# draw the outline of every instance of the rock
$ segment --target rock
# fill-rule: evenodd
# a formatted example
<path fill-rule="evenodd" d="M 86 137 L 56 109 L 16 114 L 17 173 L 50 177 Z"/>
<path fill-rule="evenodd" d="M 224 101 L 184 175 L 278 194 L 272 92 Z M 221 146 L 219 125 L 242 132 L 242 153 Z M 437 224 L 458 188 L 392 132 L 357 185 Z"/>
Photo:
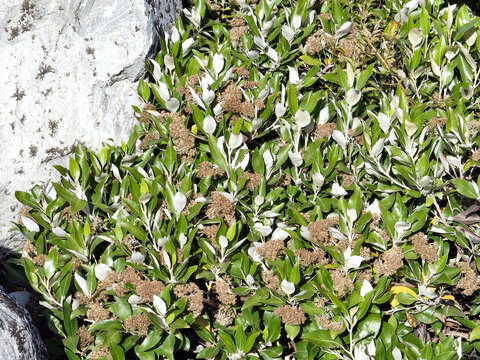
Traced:
<path fill-rule="evenodd" d="M 139 104 L 135 83 L 144 73 L 145 58 L 154 53 L 157 42 L 156 29 L 163 29 L 174 19 L 181 9 L 181 0 L 13 0 L 0 7 L 0 47 L 2 51 L 0 58 L 0 87 L 2 91 L 0 102 L 0 165 L 2 172 L 0 183 L 0 244 L 9 249 L 17 248 L 23 244 L 23 237 L 8 232 L 21 207 L 14 195 L 16 190 L 26 191 L 34 184 L 59 179 L 52 165 L 57 164 L 66 165 L 66 157 L 73 152 L 76 144 L 82 143 L 93 150 L 98 150 L 104 141 L 112 137 L 116 143 L 127 139 L 131 128 L 136 121 L 133 115 L 132 105 Z"/>
<path fill-rule="evenodd" d="M 17 303 L 14 297 L 11 297 L 5 293 L 2 287 L 0 287 L 0 360 L 21 360 L 25 359 L 32 360 L 47 360 L 48 358 L 45 346 L 37 330 L 33 325 L 32 319 L 27 311 Z"/>

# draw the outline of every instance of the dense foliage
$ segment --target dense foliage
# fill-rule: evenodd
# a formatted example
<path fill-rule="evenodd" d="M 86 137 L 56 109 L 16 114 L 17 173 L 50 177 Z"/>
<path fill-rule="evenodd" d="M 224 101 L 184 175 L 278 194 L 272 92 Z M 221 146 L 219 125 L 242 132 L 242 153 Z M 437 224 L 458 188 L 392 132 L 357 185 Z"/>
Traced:
<path fill-rule="evenodd" d="M 197 0 L 162 43 L 162 51 L 148 65 L 151 78 L 139 81 L 138 92 L 146 105 L 134 108 L 139 121 L 127 143 L 106 145 L 98 154 L 79 146 L 67 169 L 57 165 L 61 181 L 16 194 L 24 206 L 17 225 L 28 240 L 23 252 L 23 265 L 30 284 L 43 298 L 42 305 L 51 310 L 50 325 L 62 338 L 69 359 L 267 359 L 441 359 L 478 358 L 480 350 L 480 285 L 479 184 L 480 147 L 478 107 L 480 37 L 477 20 L 466 7 L 446 6 L 442 0 L 326 1 L 237 0 L 233 2 Z"/>

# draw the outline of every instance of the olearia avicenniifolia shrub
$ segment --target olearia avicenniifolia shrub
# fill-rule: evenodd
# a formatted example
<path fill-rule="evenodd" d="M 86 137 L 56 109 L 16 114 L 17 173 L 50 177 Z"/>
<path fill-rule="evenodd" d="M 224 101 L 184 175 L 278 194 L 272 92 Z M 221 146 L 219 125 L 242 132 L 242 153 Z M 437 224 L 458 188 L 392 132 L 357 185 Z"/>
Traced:
<path fill-rule="evenodd" d="M 16 194 L 25 207 L 16 224 L 28 240 L 23 252 L 23 265 L 31 286 L 43 296 L 43 305 L 52 310 L 52 326 L 61 337 L 69 359 L 273 359 L 444 359 L 477 358 L 480 350 L 480 252 L 478 99 L 480 39 L 477 20 L 466 7 L 446 6 L 441 0 L 327 1 L 196 1 L 162 42 L 160 54 L 147 64 L 151 76 L 140 81 L 137 90 L 145 105 L 134 108 L 139 121 L 127 143 L 106 146 L 97 154 L 80 146 L 66 168 L 57 165 L 61 181 Z"/>

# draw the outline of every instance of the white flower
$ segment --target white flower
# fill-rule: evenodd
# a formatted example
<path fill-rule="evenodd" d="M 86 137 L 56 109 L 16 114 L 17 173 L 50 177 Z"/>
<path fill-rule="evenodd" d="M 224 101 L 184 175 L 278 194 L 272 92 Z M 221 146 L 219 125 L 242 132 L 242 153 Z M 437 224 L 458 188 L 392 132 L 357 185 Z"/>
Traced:
<path fill-rule="evenodd" d="M 176 112 L 178 109 L 180 105 L 180 104 L 179 100 L 173 97 L 172 98 L 167 101 L 166 102 L 167 111 L 168 110 L 171 112 Z"/>
<path fill-rule="evenodd" d="M 263 225 L 262 223 L 258 222 L 254 224 L 254 229 L 260 233 L 263 237 L 270 235 L 272 232 L 272 228 L 269 226 Z"/>
<path fill-rule="evenodd" d="M 183 233 L 182 232 L 179 236 L 179 238 L 180 248 L 183 249 L 183 248 L 187 242 L 188 240 L 185 234 Z"/>
<path fill-rule="evenodd" d="M 223 235 L 222 234 L 219 238 L 219 243 L 221 247 L 221 248 L 226 249 L 228 246 L 228 239 Z"/>
<path fill-rule="evenodd" d="M 328 121 L 329 117 L 329 112 L 328 105 L 327 105 L 320 111 L 319 120 L 319 125 L 323 125 L 324 124 Z"/>
<path fill-rule="evenodd" d="M 366 211 L 371 213 L 373 215 L 380 215 L 381 213 L 379 206 L 379 204 L 378 199 L 375 199 L 366 209 Z"/>
<path fill-rule="evenodd" d="M 307 240 L 311 240 L 311 234 L 307 226 L 301 226 L 300 231 L 301 236 Z"/>
<path fill-rule="evenodd" d="M 357 104 L 360 99 L 362 94 L 361 91 L 353 88 L 352 88 L 348 90 L 346 94 L 346 100 L 348 105 L 352 107 L 356 104 Z"/>
<path fill-rule="evenodd" d="M 189 9 L 184 9 L 183 11 L 188 20 L 194 24 L 194 26 L 198 28 L 200 26 L 201 22 L 201 18 L 200 11 L 196 9 L 192 9 L 192 11 L 187 10 Z"/>
<path fill-rule="evenodd" d="M 285 279 L 281 281 L 281 288 L 284 293 L 288 295 L 290 295 L 294 293 L 295 291 L 295 285 L 291 282 L 290 282 Z"/>
<path fill-rule="evenodd" d="M 300 15 L 296 14 L 294 14 L 292 21 L 292 25 L 295 30 L 299 29 L 301 27 L 302 23 L 302 19 Z"/>
<path fill-rule="evenodd" d="M 164 63 L 168 70 L 171 71 L 176 68 L 175 67 L 174 58 L 170 55 L 168 54 L 164 56 Z"/>
<path fill-rule="evenodd" d="M 266 150 L 263 154 L 262 156 L 265 164 L 267 174 L 269 173 L 273 166 L 273 158 L 271 152 L 268 150 Z"/>
<path fill-rule="evenodd" d="M 128 299 L 128 303 L 133 305 L 137 305 L 143 303 L 144 301 L 140 296 L 136 295 L 131 295 Z"/>
<path fill-rule="evenodd" d="M 170 258 L 167 252 L 165 251 L 163 251 L 162 256 L 163 254 L 163 259 L 167 268 L 171 269 L 172 266 Z"/>
<path fill-rule="evenodd" d="M 345 22 L 337 31 L 335 35 L 338 38 L 342 37 L 346 35 L 351 31 L 353 26 L 352 22 Z"/>
<path fill-rule="evenodd" d="M 302 154 L 299 152 L 295 152 L 289 151 L 288 155 L 290 159 L 290 160 L 295 167 L 298 167 L 302 165 L 303 161 Z"/>
<path fill-rule="evenodd" d="M 324 179 L 323 175 L 319 172 L 317 172 L 312 175 L 312 177 L 313 183 L 319 188 L 321 188 L 322 187 L 324 183 Z"/>
<path fill-rule="evenodd" d="M 394 360 L 402 360 L 403 358 L 402 354 L 399 348 L 397 347 L 395 347 L 392 352 L 392 357 L 393 355 Z"/>
<path fill-rule="evenodd" d="M 206 133 L 210 135 L 214 133 L 216 129 L 216 122 L 214 118 L 211 116 L 209 115 L 205 117 L 203 121 L 203 129 Z"/>
<path fill-rule="evenodd" d="M 419 292 L 419 296 L 423 296 L 428 298 L 429 299 L 434 299 L 438 296 L 434 293 L 433 289 L 424 285 L 419 285 L 418 288 Z"/>
<path fill-rule="evenodd" d="M 279 102 L 275 106 L 275 114 L 277 117 L 278 118 L 282 117 L 286 112 L 286 108 L 284 104 Z"/>
<path fill-rule="evenodd" d="M 337 197 L 341 196 L 345 196 L 347 193 L 345 189 L 336 182 L 332 185 L 332 190 L 331 192 L 333 196 Z"/>
<path fill-rule="evenodd" d="M 213 57 L 212 63 L 213 61 L 213 67 L 216 75 L 218 76 L 219 73 L 223 70 L 225 62 L 223 55 L 220 53 L 216 53 Z"/>
<path fill-rule="evenodd" d="M 234 149 L 240 146 L 243 142 L 243 137 L 242 133 L 238 133 L 240 134 L 231 134 L 229 139 L 229 143 L 228 146 L 232 149 Z"/>
<path fill-rule="evenodd" d="M 373 288 L 370 282 L 364 279 L 362 285 L 360 292 L 360 294 L 363 298 L 364 297 L 370 292 L 374 289 Z"/>
<path fill-rule="evenodd" d="M 145 257 L 141 252 L 133 252 L 131 256 L 131 262 L 134 263 L 140 264 L 144 263 Z"/>
<path fill-rule="evenodd" d="M 289 26 L 287 25 L 283 25 L 282 28 L 282 34 L 287 41 L 288 42 L 290 43 L 294 38 L 295 34 L 293 29 Z"/>
<path fill-rule="evenodd" d="M 177 192 L 174 197 L 173 200 L 173 206 L 176 213 L 178 214 L 185 208 L 187 201 L 186 196 L 181 192 Z"/>
<path fill-rule="evenodd" d="M 360 266 L 363 260 L 364 260 L 363 257 L 357 255 L 353 256 L 351 255 L 352 251 L 350 247 L 349 247 L 345 250 L 344 254 L 344 258 L 345 262 L 344 267 L 347 272 L 351 269 L 358 269 Z"/>
<path fill-rule="evenodd" d="M 88 290 L 87 282 L 82 276 L 77 273 L 75 273 L 74 277 L 78 285 L 84 294 L 90 297 L 90 293 Z"/>
<path fill-rule="evenodd" d="M 260 246 L 262 246 L 262 243 L 258 242 L 253 242 L 251 247 L 249 248 L 247 252 L 251 259 L 256 262 L 260 262 L 263 260 L 263 256 L 260 255 L 257 251 Z"/>
<path fill-rule="evenodd" d="M 289 73 L 289 83 L 297 85 L 303 84 L 299 77 L 298 70 L 293 67 L 289 66 L 288 65 Z"/>
<path fill-rule="evenodd" d="M 33 232 L 37 232 L 40 230 L 39 226 L 35 221 L 28 217 L 21 215 L 23 216 L 20 216 L 24 226 L 26 227 L 28 231 Z"/>
<path fill-rule="evenodd" d="M 105 279 L 110 271 L 111 271 L 110 266 L 103 264 L 99 264 L 95 265 L 95 276 L 99 281 L 105 280 Z"/>
<path fill-rule="evenodd" d="M 311 121 L 311 117 L 309 112 L 305 110 L 297 110 L 296 114 L 295 115 L 295 121 L 298 127 L 301 128 L 305 127 L 310 124 Z"/>
<path fill-rule="evenodd" d="M 290 235 L 288 232 L 279 227 L 277 228 L 276 228 L 272 235 L 272 240 L 281 240 L 283 241 L 287 239 Z"/>
<path fill-rule="evenodd" d="M 265 199 L 262 195 L 257 195 L 254 200 L 254 202 L 256 206 L 260 206 L 264 203 Z"/>
<path fill-rule="evenodd" d="M 163 299 L 156 295 L 153 295 L 153 304 L 157 312 L 164 318 L 167 312 L 167 307 L 165 302 Z"/>
<path fill-rule="evenodd" d="M 347 142 L 345 137 L 343 133 L 338 130 L 334 129 L 332 133 L 332 138 L 343 148 L 341 149 L 346 149 Z"/>

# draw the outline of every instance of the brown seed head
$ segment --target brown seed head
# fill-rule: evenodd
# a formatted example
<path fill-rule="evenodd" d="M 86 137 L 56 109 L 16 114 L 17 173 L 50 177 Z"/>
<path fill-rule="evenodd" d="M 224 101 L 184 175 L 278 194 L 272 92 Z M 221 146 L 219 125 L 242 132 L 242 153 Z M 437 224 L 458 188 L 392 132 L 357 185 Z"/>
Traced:
<path fill-rule="evenodd" d="M 302 310 L 291 305 L 286 305 L 275 309 L 274 314 L 280 317 L 283 323 L 290 325 L 299 325 L 303 324 L 306 320 L 305 314 Z"/>

